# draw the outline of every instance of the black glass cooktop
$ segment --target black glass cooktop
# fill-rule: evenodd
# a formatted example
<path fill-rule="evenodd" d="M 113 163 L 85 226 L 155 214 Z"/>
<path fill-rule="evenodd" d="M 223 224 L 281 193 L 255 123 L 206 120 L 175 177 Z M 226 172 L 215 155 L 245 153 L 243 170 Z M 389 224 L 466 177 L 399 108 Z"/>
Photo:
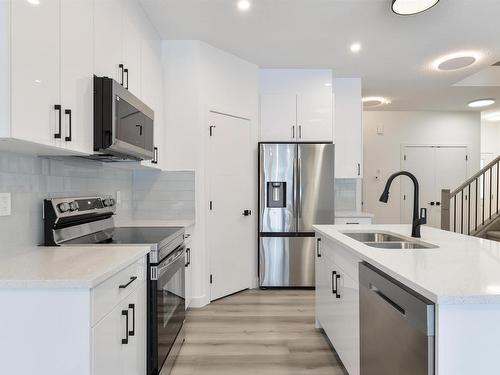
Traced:
<path fill-rule="evenodd" d="M 88 235 L 80 237 L 64 242 L 65 245 L 86 244 L 127 244 L 131 245 L 136 244 L 158 244 L 165 240 L 167 240 L 171 237 L 174 238 L 178 235 L 182 234 L 183 227 L 116 227 L 118 228 L 109 229 Z"/>

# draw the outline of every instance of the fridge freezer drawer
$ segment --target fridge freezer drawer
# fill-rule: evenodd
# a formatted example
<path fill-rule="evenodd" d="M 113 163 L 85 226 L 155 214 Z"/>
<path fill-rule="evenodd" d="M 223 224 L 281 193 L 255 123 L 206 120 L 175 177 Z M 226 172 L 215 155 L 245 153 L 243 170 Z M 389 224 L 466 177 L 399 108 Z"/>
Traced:
<path fill-rule="evenodd" d="M 259 275 L 261 287 L 314 287 L 315 281 L 315 237 L 260 237 L 259 246 Z"/>

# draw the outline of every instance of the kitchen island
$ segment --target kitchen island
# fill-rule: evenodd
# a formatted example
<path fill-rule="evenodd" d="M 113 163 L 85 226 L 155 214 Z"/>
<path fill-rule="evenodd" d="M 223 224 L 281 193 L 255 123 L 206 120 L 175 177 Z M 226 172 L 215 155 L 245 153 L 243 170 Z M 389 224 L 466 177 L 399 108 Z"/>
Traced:
<path fill-rule="evenodd" d="M 422 242 L 435 246 L 435 248 L 414 249 L 388 249 L 371 247 L 346 235 L 355 232 L 379 232 L 397 235 L 411 241 L 411 225 L 375 225 L 359 226 L 319 225 L 314 227 L 318 243 L 316 262 L 317 324 L 323 328 L 337 351 L 350 375 L 358 375 L 360 370 L 359 279 L 359 263 L 365 262 L 435 305 L 435 373 L 439 375 L 482 374 L 499 374 L 500 347 L 497 343 L 500 338 L 500 263 L 500 243 L 422 226 Z M 335 288 L 336 294 L 330 297 Z M 333 272 L 339 276 L 332 277 Z"/>

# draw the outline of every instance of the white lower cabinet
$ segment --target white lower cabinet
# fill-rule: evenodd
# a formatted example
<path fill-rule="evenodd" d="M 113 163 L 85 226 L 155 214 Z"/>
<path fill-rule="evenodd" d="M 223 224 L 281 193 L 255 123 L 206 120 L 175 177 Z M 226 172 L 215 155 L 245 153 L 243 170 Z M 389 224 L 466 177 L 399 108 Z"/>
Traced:
<path fill-rule="evenodd" d="M 194 232 L 194 226 L 193 226 L 186 228 L 185 238 L 186 238 L 185 244 L 186 248 L 185 279 L 185 304 L 186 310 L 190 305 L 192 300 L 193 292 L 193 250 L 194 240 L 193 236 Z"/>
<path fill-rule="evenodd" d="M 146 309 L 143 290 L 139 286 L 92 329 L 93 353 L 93 375 L 144 375 L 146 366 L 146 349 L 145 345 L 146 341 Z"/>
<path fill-rule="evenodd" d="M 345 255 L 343 250 L 340 246 L 321 238 L 317 238 L 316 275 L 316 320 L 325 332 L 350 375 L 360 375 L 359 321 L 359 283 L 357 274 L 358 260 Z"/>

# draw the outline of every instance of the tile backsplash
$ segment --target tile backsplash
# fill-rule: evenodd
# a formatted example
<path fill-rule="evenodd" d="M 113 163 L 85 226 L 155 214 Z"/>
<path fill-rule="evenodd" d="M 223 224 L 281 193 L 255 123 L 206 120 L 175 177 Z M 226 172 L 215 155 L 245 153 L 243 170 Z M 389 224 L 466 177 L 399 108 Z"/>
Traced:
<path fill-rule="evenodd" d="M 43 216 L 42 203 L 44 198 L 53 197 L 106 195 L 116 197 L 116 193 L 120 191 L 120 202 L 117 207 L 117 214 L 120 218 L 177 219 L 194 219 L 194 172 L 169 172 L 151 171 L 139 172 L 117 167 L 115 163 L 104 163 L 78 158 L 45 158 L 0 152 L 0 193 L 11 193 L 12 201 L 12 214 L 8 216 L 0 216 L 0 251 L 4 246 L 11 248 L 15 245 L 23 246 L 43 243 Z"/>
<path fill-rule="evenodd" d="M 335 179 L 335 211 L 357 211 L 357 179 Z"/>

